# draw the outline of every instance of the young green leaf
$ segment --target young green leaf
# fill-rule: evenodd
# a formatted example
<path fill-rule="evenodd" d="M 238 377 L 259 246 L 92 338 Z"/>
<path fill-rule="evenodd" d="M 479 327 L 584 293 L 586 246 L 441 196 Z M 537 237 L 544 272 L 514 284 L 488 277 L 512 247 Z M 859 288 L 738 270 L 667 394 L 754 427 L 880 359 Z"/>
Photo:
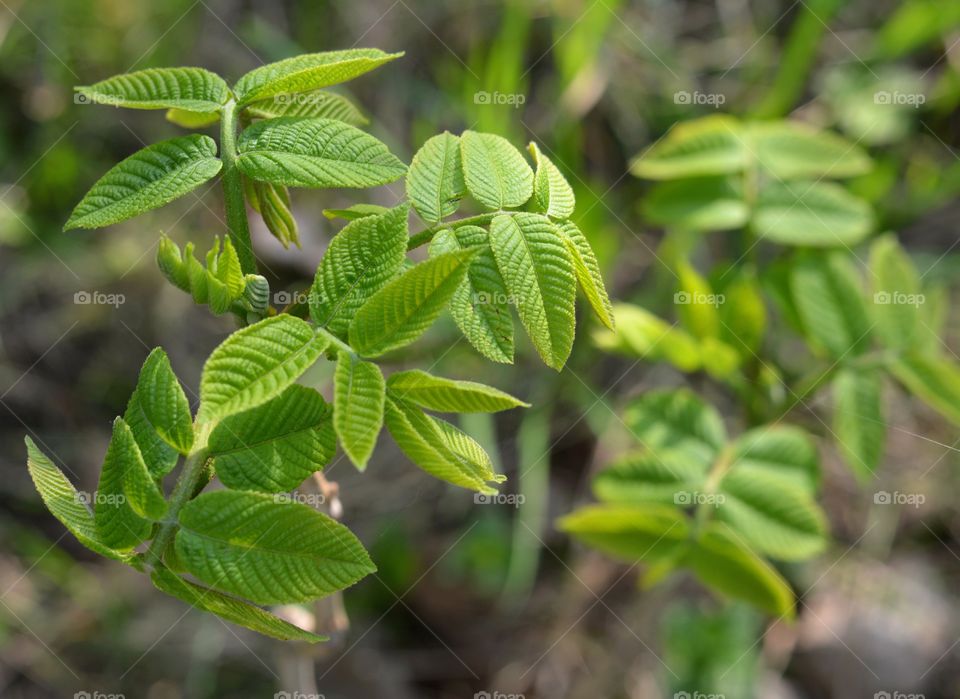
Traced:
<path fill-rule="evenodd" d="M 176 109 L 196 113 L 218 113 L 230 97 L 229 87 L 219 76 L 205 69 L 189 67 L 176 68 L 155 68 L 117 75 L 94 84 L 75 88 L 78 94 L 91 103 L 139 109 Z"/>
<path fill-rule="evenodd" d="M 315 634 L 300 628 L 261 609 L 246 602 L 219 592 L 213 589 L 197 585 L 180 577 L 164 567 L 158 566 L 151 572 L 151 581 L 161 591 L 183 601 L 200 610 L 212 613 L 230 622 L 278 640 L 298 640 L 314 643 L 328 641 L 328 637 Z"/>
<path fill-rule="evenodd" d="M 751 155 L 745 144 L 740 123 L 732 117 L 717 115 L 679 124 L 651 148 L 632 163 L 631 170 L 638 177 L 656 180 L 729 174 L 742 171 L 750 161 Z"/>
<path fill-rule="evenodd" d="M 571 351 L 574 337 L 576 280 L 573 258 L 564 237 L 558 232 L 554 224 L 541 214 L 519 213 L 514 215 L 499 215 L 492 220 L 490 231 L 490 242 L 497 265 L 526 330 L 545 363 L 558 371 L 562 369 Z"/>
<path fill-rule="evenodd" d="M 406 345 L 418 338 L 434 322 L 466 275 L 466 269 L 475 252 L 468 250 L 438 256 L 416 265 L 379 290 L 360 307 L 350 324 L 349 331 L 349 343 L 360 355 L 372 357 Z"/>
<path fill-rule="evenodd" d="M 609 330 L 614 330 L 614 319 L 612 306 L 603 281 L 598 260 L 589 242 L 578 226 L 571 221 L 564 221 L 557 224 L 557 229 L 564 237 L 574 262 L 574 268 L 577 279 L 590 305 L 599 319 Z"/>
<path fill-rule="evenodd" d="M 317 270 L 310 299 L 310 312 L 314 322 L 341 337 L 346 336 L 350 321 L 367 299 L 397 275 L 405 258 L 408 235 L 407 222 L 408 207 L 401 206 L 376 215 L 369 215 L 350 222 L 333 238 Z"/>
<path fill-rule="evenodd" d="M 675 265 L 678 279 L 677 292 L 674 297 L 677 313 L 684 327 L 696 337 L 702 340 L 710 337 L 715 338 L 720 334 L 719 296 L 715 294 L 707 281 L 686 260 L 681 260 Z"/>
<path fill-rule="evenodd" d="M 497 412 L 518 407 L 529 407 L 529 404 L 499 390 L 486 385 L 469 381 L 458 381 L 435 376 L 420 370 L 409 370 L 392 374 L 387 381 L 387 386 L 396 397 L 429 410 L 454 413 Z"/>
<path fill-rule="evenodd" d="M 911 353 L 897 359 L 890 367 L 890 371 L 910 392 L 956 424 L 960 424 L 960 368 L 950 359 L 916 353 Z"/>
<path fill-rule="evenodd" d="M 272 119 L 286 116 L 299 117 L 314 117 L 337 120 L 357 127 L 366 125 L 369 121 L 356 106 L 345 96 L 324 89 L 295 95 L 280 95 L 247 105 L 245 112 L 252 116 L 265 119 Z"/>
<path fill-rule="evenodd" d="M 160 348 L 155 348 L 147 358 L 141 369 L 136 391 L 145 418 L 163 440 L 182 454 L 188 454 L 193 444 L 194 436 L 189 403 L 176 375 L 173 371 L 166 353 Z"/>
<path fill-rule="evenodd" d="M 619 352 L 632 356 L 653 361 L 665 360 L 684 372 L 691 372 L 700 369 L 702 365 L 701 345 L 690 335 L 682 329 L 670 324 L 646 310 L 630 304 L 619 303 L 613 305 L 613 312 L 619 320 L 616 330 L 598 329 L 593 336 L 594 343 L 602 349 Z"/>
<path fill-rule="evenodd" d="M 322 469 L 333 457 L 336 449 L 336 439 L 333 429 L 331 408 L 316 390 L 293 384 L 275 398 L 249 410 L 226 417 L 211 432 L 208 444 L 209 455 L 213 457 L 217 475 L 227 488 L 274 493 L 285 492 L 297 487 L 311 474 Z"/>
<path fill-rule="evenodd" d="M 528 146 L 528 150 L 536 166 L 534 181 L 534 195 L 538 210 L 553 219 L 561 220 L 569 218 L 573 214 L 575 207 L 575 196 L 572 188 L 564 176 L 552 161 L 540 151 L 536 143 L 532 142 Z"/>
<path fill-rule="evenodd" d="M 208 127 L 219 122 L 221 116 L 216 112 L 199 112 L 175 108 L 171 108 L 166 112 L 165 117 L 168 121 L 183 128 L 192 129 L 199 129 Z"/>
<path fill-rule="evenodd" d="M 925 301 L 916 269 L 893 235 L 886 235 L 874 241 L 870 251 L 870 267 L 873 284 L 873 300 L 877 330 L 884 344 L 891 349 L 903 350 L 914 346 L 923 331 L 919 307 Z"/>
<path fill-rule="evenodd" d="M 171 283 L 192 296 L 195 303 L 209 306 L 213 313 L 219 315 L 227 312 L 245 293 L 250 280 L 242 272 L 237 252 L 228 238 L 224 239 L 222 250 L 218 237 L 206 257 L 206 267 L 194 257 L 194 243 L 186 243 L 182 257 L 179 247 L 163 234 L 158 245 L 157 264 L 163 274 Z"/>
<path fill-rule="evenodd" d="M 862 482 L 873 478 L 880 464 L 886 440 L 886 425 L 882 401 L 883 377 L 878 369 L 842 369 L 833 380 L 832 389 L 834 402 L 833 427 L 837 444 L 847 463 Z"/>
<path fill-rule="evenodd" d="M 832 133 L 819 131 L 801 123 L 786 121 L 752 123 L 747 127 L 750 146 L 760 165 L 776 179 L 793 179 L 840 178 L 856 176 L 867 172 L 871 167 L 870 159 L 862 148 Z"/>
<path fill-rule="evenodd" d="M 472 197 L 483 206 L 491 210 L 519 207 L 529 200 L 533 192 L 534 173 L 519 151 L 504 138 L 494 134 L 464 131 L 460 139 L 465 184 Z"/>
<path fill-rule="evenodd" d="M 195 134 L 162 141 L 138 151 L 115 166 L 96 182 L 74 209 L 63 230 L 86 228 L 100 228 L 123 221 L 166 204 L 186 194 L 218 173 L 223 164 L 216 156 L 216 143 L 208 136 Z"/>
<path fill-rule="evenodd" d="M 143 460 L 131 430 L 120 417 L 114 421 L 112 436 L 103 465 L 96 495 L 94 518 L 98 537 L 107 546 L 117 549 L 127 549 L 135 547 L 150 536 L 154 521 L 160 520 L 166 512 L 166 503 L 162 494 L 149 472 Z"/>
<path fill-rule="evenodd" d="M 489 244 L 488 231 L 477 226 L 465 225 L 439 231 L 430 243 L 429 254 L 433 257 L 443 254 L 462 250 L 477 249 L 477 253 L 471 262 L 465 278 L 455 292 L 450 301 L 450 312 L 456 323 L 467 339 L 479 352 L 492 361 L 512 364 L 514 351 L 513 321 L 507 301 L 508 294 Z"/>
<path fill-rule="evenodd" d="M 820 481 L 820 470 L 817 450 L 809 435 L 800 428 L 783 425 L 765 425 L 743 433 L 732 443 L 730 468 L 745 474 L 760 472 L 774 474 L 785 482 L 801 488 L 811 495 L 816 492 Z"/>
<path fill-rule="evenodd" d="M 781 560 L 803 560 L 820 552 L 826 544 L 826 520 L 822 512 L 803 489 L 787 483 L 776 473 L 770 474 L 764 471 L 745 472 L 732 468 L 719 483 L 719 491 L 725 497 L 717 507 L 717 517 L 726 522 L 756 550 Z"/>
<path fill-rule="evenodd" d="M 385 184 L 397 180 L 405 174 L 406 166 L 388 150 L 387 146 L 371 135 L 346 123 L 331 119 L 307 117 L 283 117 L 255 122 L 239 135 L 237 166 L 245 175 L 254 179 L 281 185 L 299 187 L 341 187 L 364 188 Z"/>
<path fill-rule="evenodd" d="M 760 349 L 767 323 L 767 311 L 761 288 L 753 272 L 749 270 L 740 270 L 729 283 L 722 288 L 724 303 L 719 306 L 720 325 L 720 337 L 729 345 L 733 347 L 744 357 L 751 358 Z"/>
<path fill-rule="evenodd" d="M 744 200 L 742 189 L 736 180 L 725 176 L 691 178 L 657 183 L 643 199 L 642 210 L 651 223 L 669 228 L 694 232 L 717 231 L 740 228 L 746 225 L 750 214 L 748 205 Z"/>
<path fill-rule="evenodd" d="M 628 505 L 653 502 L 668 505 L 677 504 L 683 493 L 704 492 L 708 464 L 687 457 L 683 452 L 666 449 L 654 452 L 644 449 L 638 449 L 623 455 L 594 478 L 592 486 L 597 498 L 607 503 Z"/>
<path fill-rule="evenodd" d="M 30 437 L 25 437 L 28 457 L 27 466 L 32 480 L 44 503 L 57 520 L 87 548 L 106 557 L 123 562 L 130 562 L 130 555 L 124 552 L 115 550 L 102 542 L 97 531 L 93 515 L 83 501 L 81 496 L 61 471 L 34 443 Z"/>
<path fill-rule="evenodd" d="M 328 345 L 328 341 L 303 320 L 287 315 L 279 315 L 239 330 L 230 336 L 213 351 L 204 366 L 200 387 L 201 402 L 197 417 L 198 423 L 215 421 L 228 415 L 255 407 L 280 394 L 314 363 Z"/>
<path fill-rule="evenodd" d="M 201 494 L 183 507 L 179 515 L 180 528 L 176 536 L 176 549 L 179 559 L 190 573 L 213 588 L 239 595 L 259 604 L 282 604 L 309 601 L 346 588 L 376 570 L 365 549 L 349 529 L 327 516 L 303 504 L 278 501 L 275 496 L 241 491 L 225 490 Z"/>
<path fill-rule="evenodd" d="M 857 271 L 846 254 L 836 252 L 825 255 L 809 255 L 799 258 L 794 264 L 791 275 L 791 286 L 792 296 L 803 322 L 807 336 L 815 343 L 823 347 L 835 358 L 862 353 L 869 341 L 872 327 L 863 298 L 860 279 Z"/>
<path fill-rule="evenodd" d="M 418 215 L 428 224 L 435 224 L 456 211 L 465 189 L 460 147 L 460 139 L 447 131 L 427 140 L 414 156 L 406 177 L 406 189 L 407 195 Z"/>
<path fill-rule="evenodd" d="M 390 210 L 388 207 L 372 204 L 355 204 L 343 209 L 324 209 L 323 213 L 326 218 L 330 220 L 335 220 L 339 218 L 350 221 L 370 216 L 384 214 Z"/>
<path fill-rule="evenodd" d="M 851 194 L 841 186 L 825 182 L 796 182 L 768 181 L 761 186 L 751 225 L 757 235 L 780 244 L 818 247 L 851 246 L 865 238 L 872 230 L 874 223 L 872 211 L 867 202 Z"/>
<path fill-rule="evenodd" d="M 155 479 L 161 478 L 172 470 L 176 465 L 179 458 L 179 452 L 161 437 L 145 412 L 138 390 L 134 390 L 128 402 L 123 418 L 131 430 L 139 448 L 143 459 L 151 475 Z"/>
<path fill-rule="evenodd" d="M 557 527 L 585 543 L 610 555 L 632 563 L 638 561 L 656 561 L 682 554 L 689 545 L 688 539 L 690 532 L 688 521 L 684 514 L 675 508 L 653 504 L 632 506 L 614 505 L 593 505 L 582 508 L 560 519 Z"/>
<path fill-rule="evenodd" d="M 392 394 L 387 397 L 385 419 L 386 425 L 397 444 L 412 462 L 434 477 L 459 486 L 487 494 L 493 494 L 497 491 L 488 482 L 501 483 L 506 477 L 495 474 L 488 456 L 475 441 L 445 421 L 425 414 L 418 408 Z"/>
<path fill-rule="evenodd" d="M 689 389 L 651 391 L 632 401 L 624 412 L 624 421 L 631 433 L 646 447 L 656 452 L 660 450 L 674 450 L 686 454 L 695 464 L 712 464 L 724 445 L 726 434 L 720 415 Z"/>
<path fill-rule="evenodd" d="M 339 352 L 334 382 L 334 427 L 345 452 L 358 469 L 364 470 L 373 451 L 383 424 L 386 391 L 384 379 L 378 366 L 343 352 Z"/>
<path fill-rule="evenodd" d="M 286 187 L 276 185 L 266 182 L 260 182 L 244 178 L 245 190 L 248 202 L 261 216 L 268 229 L 286 249 L 292 243 L 298 247 L 300 246 L 297 223 L 292 214 L 289 193 Z"/>
<path fill-rule="evenodd" d="M 775 570 L 752 551 L 722 523 L 710 523 L 696 541 L 685 560 L 702 582 L 726 596 L 746 601 L 774 615 L 791 619 L 794 615 L 794 596 L 788 584 Z"/>
<path fill-rule="evenodd" d="M 350 49 L 300 55 L 265 65 L 248 72 L 233 86 L 239 103 L 246 104 L 276 95 L 308 92 L 350 80 L 402 56 L 403 52 L 388 54 L 378 49 Z"/>

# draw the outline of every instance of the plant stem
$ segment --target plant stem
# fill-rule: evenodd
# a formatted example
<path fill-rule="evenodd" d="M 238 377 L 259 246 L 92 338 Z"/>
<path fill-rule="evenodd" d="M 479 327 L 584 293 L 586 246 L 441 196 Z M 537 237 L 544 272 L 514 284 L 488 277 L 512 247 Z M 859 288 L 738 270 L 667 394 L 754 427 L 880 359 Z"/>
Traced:
<path fill-rule="evenodd" d="M 235 101 L 231 99 L 223 108 L 221 116 L 220 153 L 223 164 L 221 179 L 224 195 L 226 216 L 229 235 L 235 248 L 244 274 L 257 273 L 257 268 L 252 246 L 246 211 L 242 179 L 242 175 L 236 165 L 236 121 L 237 113 Z"/>
<path fill-rule="evenodd" d="M 197 486 L 204 472 L 204 468 L 208 454 L 205 444 L 189 455 L 185 461 L 183 468 L 169 500 L 167 516 L 161 525 L 146 554 L 146 563 L 154 568 L 162 561 L 163 554 L 173 536 L 178 525 L 178 516 L 181 509 L 193 496 Z"/>
<path fill-rule="evenodd" d="M 439 224 L 433 227 L 425 229 L 410 237 L 408 241 L 407 250 L 409 251 L 421 246 L 430 242 L 436 233 L 445 229 L 452 229 L 461 226 L 475 224 L 486 224 L 496 216 L 501 215 L 510 215 L 519 212 L 509 211 L 494 211 L 454 220 Z"/>

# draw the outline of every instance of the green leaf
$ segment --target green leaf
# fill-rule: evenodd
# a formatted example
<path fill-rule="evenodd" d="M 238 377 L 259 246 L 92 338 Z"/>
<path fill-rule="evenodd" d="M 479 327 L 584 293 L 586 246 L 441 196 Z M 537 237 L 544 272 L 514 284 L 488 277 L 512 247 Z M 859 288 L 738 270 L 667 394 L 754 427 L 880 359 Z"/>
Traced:
<path fill-rule="evenodd" d="M 161 566 L 155 568 L 151 574 L 151 580 L 159 590 L 189 604 L 197 609 L 214 614 L 230 622 L 278 640 L 299 640 L 314 643 L 330 640 L 329 638 L 304 630 L 249 603 L 188 581 Z"/>
<path fill-rule="evenodd" d="M 291 243 L 299 247 L 300 245 L 297 223 L 292 213 L 289 193 L 286 187 L 264 182 L 253 181 L 248 178 L 244 178 L 245 189 L 248 201 L 251 205 L 260 215 L 271 234 L 287 249 Z"/>
<path fill-rule="evenodd" d="M 848 193 L 843 187 L 832 183 L 799 181 L 787 183 L 770 181 L 761 186 L 751 226 L 758 235 L 779 244 L 818 247 L 851 246 L 865 238 L 872 231 L 874 220 L 870 205 L 865 201 Z"/>
<path fill-rule="evenodd" d="M 334 456 L 336 445 L 331 408 L 316 390 L 293 384 L 275 398 L 252 409 L 226 417 L 214 429 L 209 437 L 208 450 L 220 479 L 228 488 L 273 493 L 289 491 L 298 486 L 311 474 L 322 469 Z"/>
<path fill-rule="evenodd" d="M 464 131 L 460 139 L 465 183 L 468 191 L 475 200 L 487 209 L 496 210 L 519 207 L 529 200 L 533 192 L 534 173 L 519 151 L 504 138 L 494 134 Z"/>
<path fill-rule="evenodd" d="M 386 384 L 396 397 L 426 409 L 440 412 L 463 413 L 492 413 L 519 407 L 529 407 L 529 404 L 495 388 L 470 381 L 459 381 L 435 376 L 420 370 L 409 370 L 392 374 Z"/>
<path fill-rule="evenodd" d="M 702 365 L 701 347 L 694 338 L 680 328 L 670 324 L 642 308 L 629 304 L 618 303 L 613 305 L 613 312 L 619 320 L 615 331 L 602 329 L 593 334 L 593 338 L 596 346 L 609 351 L 616 351 L 632 356 L 653 361 L 664 360 L 686 373 L 700 369 Z"/>
<path fill-rule="evenodd" d="M 146 359 L 141 369 L 136 391 L 144 415 L 149 423 L 162 439 L 182 454 L 188 454 L 193 444 L 194 436 L 189 403 L 176 375 L 173 371 L 166 353 L 160 348 L 155 348 Z"/>
<path fill-rule="evenodd" d="M 494 473 L 490 460 L 484 451 L 474 440 L 445 421 L 425 414 L 421 410 L 391 394 L 387 397 L 385 420 L 388 429 L 400 448 L 412 462 L 431 475 L 452 484 L 487 494 L 493 494 L 497 491 L 486 483 L 490 482 L 500 483 L 506 478 Z"/>
<path fill-rule="evenodd" d="M 833 380 L 832 391 L 834 400 L 833 429 L 838 446 L 846 462 L 862 482 L 873 478 L 880 464 L 886 441 L 886 422 L 884 418 L 882 400 L 882 374 L 876 369 L 850 369 L 841 370 Z"/>
<path fill-rule="evenodd" d="M 786 483 L 796 486 L 813 495 L 819 486 L 820 478 L 819 460 L 816 447 L 808 434 L 800 428 L 783 425 L 767 425 L 749 430 L 738 437 L 732 445 L 730 464 L 730 469 L 745 474 L 761 472 L 775 475 Z"/>
<path fill-rule="evenodd" d="M 678 279 L 677 290 L 674 299 L 678 315 L 684 327 L 699 339 L 716 338 L 720 333 L 720 316 L 718 308 L 721 304 L 722 296 L 715 294 L 707 281 L 688 262 L 680 260 L 675 266 Z"/>
<path fill-rule="evenodd" d="M 349 529 L 327 516 L 305 505 L 278 501 L 275 496 L 246 492 L 225 490 L 204 493 L 184 505 L 179 516 L 180 528 L 176 536 L 176 552 L 186 569 L 195 577 L 214 588 L 241 596 L 259 604 L 282 604 L 309 601 L 346 588 L 376 570 L 366 551 Z"/>
<path fill-rule="evenodd" d="M 631 171 L 638 177 L 656 180 L 717 175 L 741 172 L 749 163 L 751 156 L 744 142 L 740 123 L 731 117 L 718 115 L 678 124 L 662 139 L 631 164 Z"/>
<path fill-rule="evenodd" d="M 860 278 L 857 270 L 847 255 L 839 251 L 825 255 L 809 255 L 801 257 L 795 262 L 791 274 L 791 287 L 792 295 L 807 335 L 813 342 L 826 349 L 830 355 L 837 359 L 849 354 L 854 355 L 860 354 L 868 346 L 872 327 L 864 301 Z"/>
<path fill-rule="evenodd" d="M 877 322 L 877 331 L 884 344 L 893 350 L 902 350 L 915 346 L 919 337 L 923 331 L 921 314 L 919 308 L 925 302 L 916 268 L 892 234 L 874 240 L 870 250 L 870 267 L 873 284 L 874 316 Z"/>
<path fill-rule="evenodd" d="M 140 399 L 139 390 L 134 390 L 128 402 L 123 418 L 131 430 L 139 448 L 143 459 L 154 480 L 161 478 L 172 470 L 177 464 L 179 457 L 178 450 L 166 442 L 159 434 L 148 418 Z"/>
<path fill-rule="evenodd" d="M 465 192 L 465 188 L 460 147 L 460 139 L 447 131 L 427 140 L 414 156 L 406 177 L 406 194 L 418 214 L 427 224 L 435 224 L 456 211 Z"/>
<path fill-rule="evenodd" d="M 558 520 L 558 528 L 570 534 L 587 544 L 613 556 L 629 562 L 644 560 L 656 561 L 681 554 L 688 547 L 689 527 L 688 521 L 684 514 L 675 508 L 652 504 L 640 506 L 608 505 L 593 505 L 582 508 Z"/>
<path fill-rule="evenodd" d="M 562 369 L 572 348 L 575 329 L 575 303 L 576 285 L 575 266 L 566 239 L 545 216 L 529 213 L 520 213 L 513 215 L 499 215 L 493 219 L 490 229 L 490 245 L 509 294 L 532 341 L 545 363 L 558 371 Z"/>
<path fill-rule="evenodd" d="M 208 127 L 219 122 L 220 118 L 219 113 L 215 112 L 198 112 L 175 108 L 171 108 L 166 113 L 165 118 L 170 122 L 183 128 L 192 129 L 199 129 Z"/>
<path fill-rule="evenodd" d="M 890 370 L 897 379 L 905 386 L 907 390 L 956 424 L 960 424 L 960 369 L 955 362 L 948 359 L 916 353 L 912 353 L 901 357 L 891 364 Z"/>
<path fill-rule="evenodd" d="M 76 87 L 75 91 L 91 103 L 139 109 L 164 109 L 173 108 L 199 113 L 218 113 L 230 97 L 229 87 L 219 76 L 205 69 L 189 67 L 176 68 L 154 68 L 118 75 L 88 86 Z"/>
<path fill-rule="evenodd" d="M 748 472 L 732 468 L 722 479 L 718 487 L 724 498 L 717 506 L 717 517 L 726 522 L 748 543 L 758 551 L 782 560 L 803 560 L 820 552 L 826 544 L 826 518 L 809 495 L 801 488 L 786 482 L 775 473 L 755 470 Z"/>
<path fill-rule="evenodd" d="M 471 250 L 445 254 L 415 265 L 371 296 L 357 311 L 349 326 L 349 344 L 361 355 L 371 357 L 405 346 L 419 337 L 434 322 L 466 275 L 467 267 L 475 252 Z"/>
<path fill-rule="evenodd" d="M 25 437 L 28 457 L 27 466 L 32 480 L 44 503 L 54 517 L 58 520 L 87 548 L 99 554 L 118 561 L 129 562 L 131 557 L 126 553 L 115 550 L 102 542 L 97 532 L 93 515 L 83 501 L 81 496 L 61 471 L 34 443 L 29 437 Z"/>
<path fill-rule="evenodd" d="M 158 245 L 157 264 L 163 274 L 171 283 L 192 296 L 195 303 L 209 306 L 213 313 L 219 315 L 227 312 L 246 292 L 249 280 L 242 272 L 238 255 L 228 237 L 223 242 L 222 251 L 219 238 L 215 238 L 212 248 L 207 253 L 205 266 L 195 258 L 193 243 L 187 243 L 182 256 L 179 247 L 163 234 Z"/>
<path fill-rule="evenodd" d="M 133 548 L 149 537 L 153 528 L 153 522 L 162 519 L 167 508 L 163 495 L 150 474 L 143 460 L 131 430 L 120 417 L 114 421 L 112 437 L 104 461 L 96 495 L 94 519 L 99 540 L 111 548 L 120 549 Z"/>
<path fill-rule="evenodd" d="M 314 117 L 337 120 L 357 127 L 365 125 L 370 122 L 356 106 L 345 96 L 325 90 L 319 90 L 305 93 L 281 95 L 246 105 L 246 112 L 252 116 L 265 119 L 272 119 L 286 116 L 299 117 Z"/>
<path fill-rule="evenodd" d="M 344 451 L 358 469 L 364 470 L 375 447 L 378 436 L 383 425 L 386 394 L 385 381 L 378 366 L 343 352 L 339 352 L 334 382 L 334 426 Z"/>
<path fill-rule="evenodd" d="M 77 228 L 99 228 L 120 222 L 164 205 L 186 194 L 218 173 L 223 164 L 216 156 L 216 143 L 208 136 L 195 134 L 166 140 L 147 147 L 120 162 L 99 179 L 76 206 L 63 230 Z"/>
<path fill-rule="evenodd" d="M 721 324 L 720 336 L 726 343 L 734 348 L 744 357 L 751 358 L 760 349 L 767 323 L 767 312 L 761 288 L 753 272 L 742 270 L 723 288 L 724 303 L 720 305 L 719 310 Z"/>
<path fill-rule="evenodd" d="M 507 301 L 508 294 L 489 244 L 488 231 L 477 226 L 466 225 L 439 231 L 430 243 L 429 252 L 431 257 L 461 250 L 476 249 L 476 254 L 469 266 L 466 277 L 451 297 L 450 310 L 452 317 L 471 345 L 491 361 L 512 364 L 514 351 L 513 321 Z"/>
<path fill-rule="evenodd" d="M 749 219 L 749 208 L 744 200 L 740 187 L 727 176 L 691 178 L 658 183 L 651 189 L 642 202 L 642 210 L 649 221 L 654 224 L 674 229 L 698 232 L 728 230 L 744 227 Z"/>
<path fill-rule="evenodd" d="M 377 215 L 369 215 L 350 222 L 332 240 L 316 273 L 310 300 L 310 312 L 314 322 L 341 337 L 346 335 L 350 322 L 364 302 L 397 275 L 405 258 L 408 235 L 407 222 L 408 207 L 401 206 Z"/>
<path fill-rule="evenodd" d="M 534 181 L 534 193 L 537 209 L 551 218 L 560 220 L 569 218 L 573 214 L 575 207 L 575 196 L 572 188 L 564 176 L 552 161 L 540 151 L 536 143 L 532 142 L 528 146 L 528 150 L 536 166 Z"/>
<path fill-rule="evenodd" d="M 654 451 L 671 450 L 686 454 L 695 464 L 711 464 L 724 446 L 726 434 L 720 415 L 691 391 L 686 389 L 650 391 L 631 402 L 624 413 L 624 422 L 633 435 L 646 447 Z"/>
<path fill-rule="evenodd" d="M 557 228 L 564 237 L 573 260 L 576 277 L 591 307 L 597 316 L 607 328 L 614 331 L 614 320 L 612 306 L 601 275 L 599 263 L 589 242 L 578 226 L 571 221 L 564 221 L 557 224 Z"/>
<path fill-rule="evenodd" d="M 256 122 L 239 135 L 237 166 L 244 174 L 256 180 L 297 187 L 344 187 L 363 188 L 377 186 L 397 180 L 405 174 L 406 166 L 388 150 L 387 146 L 368 133 L 337 120 L 307 117 L 284 117 Z"/>
<path fill-rule="evenodd" d="M 388 54 L 378 49 L 350 49 L 301 55 L 265 65 L 248 72 L 233 87 L 240 103 L 245 104 L 276 95 L 307 92 L 353 79 L 403 55 L 399 53 Z"/>
<path fill-rule="evenodd" d="M 844 178 L 862 174 L 870 170 L 872 165 L 870 159 L 862 148 L 832 133 L 820 131 L 801 123 L 785 121 L 751 123 L 748 133 L 751 146 L 760 165 L 776 179 L 833 178 Z"/>
<path fill-rule="evenodd" d="M 790 619 L 794 617 L 794 595 L 788 584 L 775 570 L 752 551 L 722 523 L 710 523 L 699 537 L 686 558 L 686 562 L 704 584 L 731 598 L 743 600 L 771 614 Z"/>
<path fill-rule="evenodd" d="M 698 493 L 703 491 L 708 464 L 689 458 L 682 452 L 668 450 L 659 450 L 655 453 L 648 450 L 640 449 L 626 453 L 594 478 L 592 486 L 597 498 L 608 503 L 625 505 L 652 502 L 666 505 L 683 504 L 678 502 L 678 496 L 685 493 Z"/>
<path fill-rule="evenodd" d="M 387 207 L 371 204 L 355 204 L 343 209 L 324 209 L 323 213 L 326 218 L 330 220 L 334 220 L 340 218 L 350 221 L 370 216 L 383 214 L 391 210 Z"/>
<path fill-rule="evenodd" d="M 234 333 L 216 348 L 205 363 L 200 386 L 201 402 L 197 417 L 197 423 L 211 422 L 231 414 L 252 408 L 280 394 L 314 363 L 328 345 L 328 341 L 303 320 L 287 315 L 279 315 L 259 322 Z"/>

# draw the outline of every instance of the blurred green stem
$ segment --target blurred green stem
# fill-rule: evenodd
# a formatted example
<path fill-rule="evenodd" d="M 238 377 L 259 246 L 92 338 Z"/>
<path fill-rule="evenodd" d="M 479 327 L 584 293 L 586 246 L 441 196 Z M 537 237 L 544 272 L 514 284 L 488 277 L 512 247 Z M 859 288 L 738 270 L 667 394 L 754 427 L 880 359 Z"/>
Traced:
<path fill-rule="evenodd" d="M 257 273 L 257 268 L 252 246 L 246 210 L 242 179 L 242 175 L 236 165 L 236 145 L 237 107 L 234 100 L 230 100 L 223 108 L 221 116 L 221 126 L 220 153 L 223 166 L 221 175 L 228 231 L 232 242 L 237 252 L 243 273 L 248 274 Z"/>

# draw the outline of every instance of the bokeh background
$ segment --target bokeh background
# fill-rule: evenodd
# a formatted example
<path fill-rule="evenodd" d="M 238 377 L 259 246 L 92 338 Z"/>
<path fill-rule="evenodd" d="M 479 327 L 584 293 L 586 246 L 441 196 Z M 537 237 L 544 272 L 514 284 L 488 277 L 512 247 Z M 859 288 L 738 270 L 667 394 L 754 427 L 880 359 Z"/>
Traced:
<path fill-rule="evenodd" d="M 224 228 L 218 191 L 209 184 L 174 204 L 106 230 L 65 234 L 60 229 L 74 203 L 110 165 L 150 142 L 179 133 L 161 114 L 74 103 L 71 87 L 130 70 L 173 65 L 201 65 L 232 79 L 265 62 L 304 52 L 361 46 L 407 51 L 405 57 L 349 85 L 371 119 L 370 129 L 406 161 L 425 138 L 442 129 L 477 128 L 544 145 L 578 190 L 577 220 L 599 253 L 613 297 L 645 304 L 658 294 L 657 230 L 644 224 L 638 208 L 647 185 L 628 174 L 628 163 L 680 120 L 722 111 L 761 118 L 790 115 L 837 130 L 869 149 L 878 167 L 852 185 L 876 206 L 879 221 L 945 280 L 956 275 L 960 178 L 960 3 L 955 0 L 526 0 L 463 2 L 268 0 L 0 0 L 0 637 L 0 695 L 11 699 L 120 694 L 151 699 L 273 696 L 278 691 L 340 697 L 671 697 L 679 686 L 700 686 L 729 699 L 856 698 L 903 690 L 931 697 L 960 697 L 960 530 L 956 434 L 930 412 L 901 396 L 890 395 L 890 448 L 876 488 L 925 493 L 921 507 L 882 508 L 857 487 L 828 446 L 823 451 L 833 546 L 813 563 L 785 570 L 806 603 L 796 625 L 773 625 L 742 607 L 720 603 L 682 578 L 650 591 L 639 591 L 636 572 L 576 545 L 554 531 L 552 520 L 589 498 L 588 478 L 625 442 L 613 413 L 633 393 L 686 380 L 668 368 L 603 356 L 590 344 L 591 319 L 584 314 L 570 366 L 553 374 L 523 345 L 514 367 L 485 363 L 445 320 L 396 363 L 500 386 L 534 403 L 534 409 L 464 423 L 494 454 L 523 506 L 476 505 L 470 493 L 445 486 L 412 467 L 386 436 L 362 477 L 340 459 L 327 472 L 340 486 L 345 521 L 370 549 L 380 571 L 344 594 L 345 610 L 324 602 L 316 611 L 322 629 L 350 621 L 331 643 L 311 648 L 270 641 L 193 610 L 155 591 L 146 577 L 87 552 L 45 511 L 27 476 L 22 438 L 28 433 L 74 475 L 79 488 L 93 491 L 114 415 L 121 414 L 149 348 L 163 344 L 187 386 L 196 386 L 204 357 L 233 328 L 230 318 L 215 319 L 161 279 L 153 259 L 159 231 L 204 249 Z M 303 289 L 337 226 L 321 210 L 365 201 L 392 205 L 403 195 L 399 184 L 368 192 L 293 192 L 304 249 L 286 252 L 260 226 L 254 240 L 274 290 Z M 922 104 L 876 104 L 877 90 L 923 94 Z M 329 387 L 330 367 L 321 362 L 308 379 L 323 390 Z M 114 294 L 116 305 L 80 303 L 84 294 Z M 683 93 L 722 95 L 722 105 L 677 98 Z M 956 349 L 956 312 L 945 343 Z"/>

